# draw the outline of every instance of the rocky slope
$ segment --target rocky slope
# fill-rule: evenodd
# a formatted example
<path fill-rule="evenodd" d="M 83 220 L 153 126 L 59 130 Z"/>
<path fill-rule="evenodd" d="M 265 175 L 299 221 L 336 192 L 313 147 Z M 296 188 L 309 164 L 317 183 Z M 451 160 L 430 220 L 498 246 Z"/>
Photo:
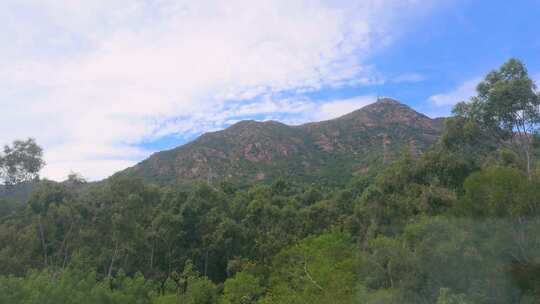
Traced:
<path fill-rule="evenodd" d="M 443 120 L 430 118 L 393 99 L 381 99 L 376 102 L 344 116 L 331 120 L 295 126 L 290 126 L 274 121 L 259 122 L 253 121 L 241 121 L 221 131 L 204 134 L 194 141 L 174 149 L 157 153 L 133 167 L 119 173 L 143 178 L 148 181 L 160 184 L 186 185 L 198 180 L 214 183 L 223 180 L 239 183 L 268 180 L 280 177 L 306 182 L 318 182 L 328 184 L 340 183 L 355 175 L 364 174 L 397 158 L 406 151 L 416 154 L 421 153 L 438 139 L 443 127 Z"/>

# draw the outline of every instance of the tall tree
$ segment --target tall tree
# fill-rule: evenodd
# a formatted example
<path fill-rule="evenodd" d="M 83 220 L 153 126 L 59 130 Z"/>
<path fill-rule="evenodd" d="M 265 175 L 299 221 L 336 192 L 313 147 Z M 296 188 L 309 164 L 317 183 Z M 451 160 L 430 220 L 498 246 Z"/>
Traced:
<path fill-rule="evenodd" d="M 6 145 L 4 148 L 3 155 L 0 154 L 0 181 L 7 185 L 12 185 L 27 181 L 35 180 L 39 176 L 39 172 L 45 164 L 42 158 L 43 156 L 43 149 L 36 143 L 34 139 L 30 138 L 24 141 L 18 140 L 13 142 L 12 146 Z"/>
<path fill-rule="evenodd" d="M 529 177 L 533 169 L 534 161 L 532 150 L 533 143 L 537 138 L 540 131 L 540 97 L 536 90 L 536 86 L 534 82 L 529 76 L 524 64 L 519 59 L 510 59 L 497 70 L 491 71 L 477 87 L 477 95 L 468 102 L 458 103 L 454 109 L 454 113 L 458 116 L 465 117 L 476 122 L 493 136 L 500 143 L 512 149 L 524 159 Z"/>

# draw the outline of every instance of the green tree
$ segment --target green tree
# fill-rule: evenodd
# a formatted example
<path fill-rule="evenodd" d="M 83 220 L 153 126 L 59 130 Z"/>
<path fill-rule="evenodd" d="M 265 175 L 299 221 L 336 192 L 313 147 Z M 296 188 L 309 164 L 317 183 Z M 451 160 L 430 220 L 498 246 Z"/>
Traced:
<path fill-rule="evenodd" d="M 465 298 L 465 296 L 461 295 L 456 295 L 450 292 L 451 291 L 447 288 L 441 288 L 440 291 L 436 304 L 466 304 L 470 303 Z"/>
<path fill-rule="evenodd" d="M 540 195 L 539 182 L 536 178 L 532 180 L 528 180 L 524 173 L 514 168 L 500 167 L 492 167 L 473 174 L 467 178 L 464 184 L 465 193 L 462 199 L 456 207 L 459 214 L 476 217 L 487 218 L 505 218 L 536 217 L 540 212 Z"/>
<path fill-rule="evenodd" d="M 67 258 L 69 242 L 74 226 L 77 221 L 77 214 L 72 205 L 73 196 L 65 186 L 54 182 L 47 181 L 40 184 L 38 188 L 33 192 L 28 202 L 29 209 L 34 218 L 33 218 L 36 228 L 37 238 L 40 242 L 41 251 L 43 256 L 43 263 L 45 267 L 55 263 L 64 265 Z"/>
<path fill-rule="evenodd" d="M 37 145 L 34 139 L 30 138 L 24 141 L 18 140 L 13 142 L 12 146 L 5 145 L 4 148 L 3 155 L 0 155 L 0 180 L 2 180 L 5 185 L 14 185 L 22 182 L 34 180 L 39 177 L 39 172 L 45 164 L 42 158 L 43 156 L 43 151 L 41 147 Z"/>
<path fill-rule="evenodd" d="M 201 277 L 198 271 L 197 272 L 190 260 L 187 260 L 182 273 L 179 282 L 182 287 L 182 291 L 180 297 L 181 303 L 194 304 L 215 304 L 218 298 L 216 286 L 206 277 Z"/>
<path fill-rule="evenodd" d="M 237 273 L 234 277 L 229 279 L 225 281 L 224 286 L 224 294 L 223 296 L 224 304 L 248 304 L 255 303 L 259 297 L 263 294 L 264 290 L 261 286 L 258 278 L 246 272 L 242 271 Z"/>
<path fill-rule="evenodd" d="M 262 303 L 352 303 L 360 287 L 358 273 L 358 268 L 353 241 L 350 236 L 336 232 L 316 236 L 312 236 L 302 240 L 299 244 L 290 246 L 274 257 L 268 292 Z"/>
<path fill-rule="evenodd" d="M 477 87 L 478 95 L 474 97 L 468 102 L 463 102 L 456 105 L 454 112 L 457 116 L 464 117 L 477 123 L 501 144 L 513 148 L 526 162 L 527 173 L 531 177 L 534 167 L 533 143 L 540 130 L 540 98 L 537 92 L 535 83 L 529 76 L 523 63 L 516 59 L 510 59 L 497 70 L 490 72 Z"/>

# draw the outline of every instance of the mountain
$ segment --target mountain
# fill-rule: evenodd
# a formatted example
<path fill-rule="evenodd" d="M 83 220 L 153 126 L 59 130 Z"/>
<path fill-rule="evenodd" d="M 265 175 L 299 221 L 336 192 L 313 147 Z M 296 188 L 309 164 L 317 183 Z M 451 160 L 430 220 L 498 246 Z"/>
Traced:
<path fill-rule="evenodd" d="M 270 180 L 280 177 L 299 181 L 332 184 L 344 182 L 354 175 L 364 174 L 397 158 L 406 150 L 417 155 L 436 142 L 443 128 L 443 119 L 432 119 L 393 99 L 385 98 L 351 113 L 335 119 L 293 126 L 274 121 L 241 121 L 221 131 L 206 133 L 189 143 L 171 150 L 156 153 L 138 164 L 117 174 L 141 177 L 146 180 L 160 184 L 187 185 L 198 180 L 207 181 L 212 183 L 223 180 L 239 183 Z"/>

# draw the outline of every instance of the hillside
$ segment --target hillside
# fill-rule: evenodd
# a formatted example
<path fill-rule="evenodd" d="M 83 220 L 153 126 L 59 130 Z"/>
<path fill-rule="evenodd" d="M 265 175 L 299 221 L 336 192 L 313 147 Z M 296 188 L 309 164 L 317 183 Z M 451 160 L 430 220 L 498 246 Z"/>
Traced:
<path fill-rule="evenodd" d="M 3 199 L 17 201 L 26 201 L 32 191 L 36 186 L 38 182 L 30 181 L 8 187 L 9 186 L 0 185 L 0 199 Z"/>
<path fill-rule="evenodd" d="M 325 184 L 339 183 L 348 180 L 351 176 L 367 173 L 375 167 L 379 167 L 394 160 L 405 151 L 409 151 L 413 154 L 419 154 L 436 141 L 443 128 L 443 120 L 430 118 L 395 100 L 386 98 L 336 119 L 294 126 L 290 126 L 274 121 L 259 122 L 255 121 L 241 121 L 224 130 L 204 134 L 192 142 L 174 149 L 157 153 L 133 167 L 119 173 L 143 178 L 148 181 L 164 185 L 169 184 L 188 184 L 198 180 L 206 181 L 211 183 L 224 180 L 240 183 L 269 180 L 279 177 L 307 182 L 317 182 Z"/>

